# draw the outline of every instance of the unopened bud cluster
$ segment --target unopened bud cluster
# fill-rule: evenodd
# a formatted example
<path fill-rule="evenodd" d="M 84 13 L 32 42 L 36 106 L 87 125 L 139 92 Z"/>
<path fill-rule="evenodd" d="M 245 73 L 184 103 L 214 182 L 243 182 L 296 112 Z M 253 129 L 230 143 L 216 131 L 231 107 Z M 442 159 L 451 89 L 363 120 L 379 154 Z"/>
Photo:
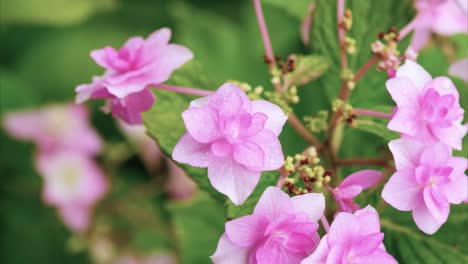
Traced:
<path fill-rule="evenodd" d="M 322 110 L 321 112 L 320 110 L 316 116 L 305 116 L 304 119 L 306 127 L 312 132 L 316 132 L 315 133 L 319 132 L 324 131 L 327 129 L 328 125 L 328 111 L 326 111 Z"/>
<path fill-rule="evenodd" d="M 340 27 L 346 32 L 350 31 L 351 28 L 353 23 L 352 11 L 350 10 L 346 10 L 344 14 L 341 22 L 339 26 Z M 349 54 L 355 54 L 357 49 L 356 48 L 356 41 L 355 39 L 348 36 L 347 35 L 344 39 L 342 44 L 345 51 Z"/>
<path fill-rule="evenodd" d="M 289 156 L 287 157 L 283 168 L 289 175 L 284 181 L 283 187 L 291 194 L 298 195 L 312 192 L 314 188 L 321 188 L 324 183 L 330 182 L 331 178 L 331 173 L 327 171 L 320 165 L 319 166 L 320 160 L 314 147 L 311 147 L 301 154 L 297 154 L 293 157 Z"/>
<path fill-rule="evenodd" d="M 340 77 L 343 82 L 345 82 L 347 87 L 351 90 L 353 90 L 354 89 L 356 84 L 354 80 L 355 75 L 354 74 L 350 69 L 344 69 L 343 71 L 342 69 L 341 75 Z"/>
<path fill-rule="evenodd" d="M 379 39 L 371 44 L 371 49 L 373 53 L 378 55 L 383 59 L 378 65 L 378 70 L 387 71 L 390 77 L 394 77 L 397 69 L 400 64 L 400 53 L 397 48 L 399 39 L 398 36 L 398 31 L 396 28 L 392 28 L 386 33 L 379 33 Z"/>

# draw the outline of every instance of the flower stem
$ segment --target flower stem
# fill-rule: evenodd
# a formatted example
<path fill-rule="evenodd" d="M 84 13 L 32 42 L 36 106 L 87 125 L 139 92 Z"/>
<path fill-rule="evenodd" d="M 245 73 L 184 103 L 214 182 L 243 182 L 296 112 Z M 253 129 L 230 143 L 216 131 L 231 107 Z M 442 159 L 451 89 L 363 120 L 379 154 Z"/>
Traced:
<path fill-rule="evenodd" d="M 161 84 L 153 84 L 152 87 L 159 89 L 170 91 L 178 93 L 193 95 L 200 96 L 208 96 L 214 93 L 213 92 L 213 91 L 199 89 L 193 88 L 181 87 L 169 85 Z"/>
<path fill-rule="evenodd" d="M 372 66 L 380 60 L 380 56 L 378 55 L 374 55 L 366 64 L 361 67 L 355 75 L 354 78 L 354 82 L 358 82 L 363 76 L 366 73 L 372 68 Z"/>
<path fill-rule="evenodd" d="M 387 157 L 380 157 L 378 158 L 353 158 L 341 160 L 337 160 L 337 166 L 362 166 L 371 165 L 382 166 L 386 166 L 389 160 Z"/>
<path fill-rule="evenodd" d="M 330 226 L 327 219 L 325 215 L 323 215 L 320 220 L 321 220 L 321 222 L 325 231 L 328 233 L 329 231 Z"/>
<path fill-rule="evenodd" d="M 300 135 L 309 143 L 315 147 L 318 150 L 322 149 L 321 143 L 316 139 L 302 123 L 295 114 L 291 112 L 288 116 L 288 122 L 298 133 Z"/>
<path fill-rule="evenodd" d="M 273 51 L 268 32 L 266 24 L 264 18 L 261 5 L 260 0 L 253 0 L 254 6 L 255 11 L 260 31 L 264 46 L 268 63 L 271 70 L 276 67 L 275 59 Z"/>
<path fill-rule="evenodd" d="M 358 115 L 363 115 L 375 117 L 387 119 L 391 119 L 392 118 L 392 114 L 385 113 L 371 110 L 355 108 L 354 111 L 355 114 Z"/>
<path fill-rule="evenodd" d="M 341 65 L 342 69 L 346 69 L 348 68 L 346 52 L 345 47 L 345 29 L 343 26 L 343 20 L 345 5 L 345 0 L 338 0 L 337 3 L 337 20 L 338 36 L 340 51 L 340 55 Z"/>
<path fill-rule="evenodd" d="M 414 30 L 417 18 L 418 17 L 416 17 L 412 19 L 404 28 L 400 30 L 399 34 L 399 38 L 400 40 L 402 39 L 408 34 L 412 31 Z"/>

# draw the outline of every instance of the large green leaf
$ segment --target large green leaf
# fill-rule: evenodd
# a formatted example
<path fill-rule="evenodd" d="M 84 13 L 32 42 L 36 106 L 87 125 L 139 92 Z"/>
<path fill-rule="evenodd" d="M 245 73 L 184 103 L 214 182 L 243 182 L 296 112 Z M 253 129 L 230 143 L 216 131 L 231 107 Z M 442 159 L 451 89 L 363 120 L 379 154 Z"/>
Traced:
<path fill-rule="evenodd" d="M 384 242 L 388 250 L 401 264 L 412 263 L 446 264 L 444 263 L 462 264 L 468 262 L 468 238 L 463 234 L 468 220 L 468 212 L 467 214 L 468 205 L 456 205 L 452 207 L 452 211 L 447 222 L 433 235 L 426 235 L 416 227 L 410 213 L 397 211 L 392 208 L 387 208 L 381 216 L 381 223 L 385 236 Z"/>
<path fill-rule="evenodd" d="M 224 231 L 225 213 L 225 209 L 222 204 L 216 202 L 204 193 L 200 192 L 198 196 L 193 200 L 187 202 L 177 203 L 174 202 L 167 205 L 168 210 L 171 214 L 176 234 L 178 238 L 180 253 L 181 262 L 185 264 L 198 263 L 209 263 L 209 257 L 215 252 L 217 243 L 219 239 Z"/>
<path fill-rule="evenodd" d="M 290 15 L 295 18 L 299 20 L 302 20 L 305 16 L 307 12 L 308 8 L 308 7 L 314 0 L 296 0 L 292 1 L 276 0 L 265 0 L 260 2 L 274 6 L 285 11 Z"/>

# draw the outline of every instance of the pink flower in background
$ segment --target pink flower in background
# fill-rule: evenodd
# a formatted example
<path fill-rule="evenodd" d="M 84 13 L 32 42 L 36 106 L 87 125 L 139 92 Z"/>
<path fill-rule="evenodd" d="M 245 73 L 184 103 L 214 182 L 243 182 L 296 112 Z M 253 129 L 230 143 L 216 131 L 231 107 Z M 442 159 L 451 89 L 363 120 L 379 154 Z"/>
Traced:
<path fill-rule="evenodd" d="M 386 252 L 383 242 L 384 235 L 380 230 L 379 216 L 375 209 L 371 205 L 365 208 L 357 211 L 353 214 L 345 212 L 342 212 L 337 215 L 330 228 L 328 234 L 323 236 L 315 252 L 300 263 L 305 264 L 326 264 L 331 263 L 342 264 L 346 263 L 367 264 L 365 263 L 373 264 L 377 263 L 382 264 L 396 264 L 397 262 L 391 255 Z"/>
<path fill-rule="evenodd" d="M 101 77 L 94 77 L 92 83 L 78 86 L 76 90 L 78 94 L 76 99 L 77 103 L 81 103 L 91 98 L 96 99 L 102 98 L 110 100 L 110 105 L 113 115 L 120 118 L 130 124 L 142 123 L 141 113 L 149 109 L 154 102 L 154 94 L 146 88 L 153 84 L 159 84 L 168 80 L 173 71 L 181 66 L 193 57 L 191 51 L 181 45 L 169 44 L 169 40 L 171 36 L 171 31 L 167 28 L 163 28 L 152 33 L 146 40 L 141 37 L 134 37 L 129 39 L 120 50 L 116 50 L 111 47 L 107 47 L 97 50 L 91 52 L 91 56 L 97 64 L 106 69 L 105 74 Z"/>
<path fill-rule="evenodd" d="M 434 79 L 418 64 L 410 60 L 406 60 L 406 62 L 397 72 L 396 77 L 389 80 L 386 82 L 387 89 L 397 105 L 396 112 L 388 124 L 388 129 L 401 133 L 403 138 L 410 138 L 421 142 L 425 144 L 432 144 L 441 141 L 455 149 L 461 150 L 462 146 L 462 139 L 467 131 L 467 127 L 460 122 L 462 122 L 464 110 L 460 107 L 459 100 L 459 94 L 456 88 L 450 79 L 446 77 L 438 77 Z"/>
<path fill-rule="evenodd" d="M 266 101 L 260 100 L 250 101 L 246 94 L 238 87 L 230 83 L 225 83 L 213 95 L 192 101 L 190 107 L 181 114 L 188 132 L 182 137 L 175 147 L 173 153 L 173 159 L 179 162 L 188 164 L 197 167 L 208 168 L 208 177 L 214 188 L 226 195 L 237 205 L 242 204 L 252 192 L 259 181 L 262 171 L 276 170 L 284 164 L 284 158 L 278 137 L 287 118 L 279 107 Z"/>
<path fill-rule="evenodd" d="M 437 231 L 442 224 L 446 222 L 450 209 L 450 204 L 459 204 L 468 198 L 468 185 L 467 176 L 464 174 L 468 164 L 468 160 L 460 157 L 452 157 L 452 150 L 441 142 L 429 146 L 425 146 L 418 142 L 407 139 L 400 139 L 389 142 L 389 146 L 394 158 L 397 171 L 386 184 L 381 195 L 385 201 L 397 209 L 403 211 L 412 211 L 416 225 L 424 232 L 428 234 L 432 234 Z"/>
<path fill-rule="evenodd" d="M 465 81 L 466 82 L 468 82 L 468 58 L 463 58 L 465 59 L 459 60 L 457 61 L 452 64 L 449 69 L 449 74 L 453 76 L 457 77 Z"/>
<path fill-rule="evenodd" d="M 229 221 L 225 225 L 225 232 L 220 239 L 215 253 L 211 258 L 215 264 L 234 263 L 286 263 L 293 264 L 298 263 L 313 251 L 316 247 L 320 238 L 317 233 L 318 226 L 317 222 L 323 214 L 325 206 L 325 200 L 322 194 L 311 193 L 297 196 L 291 198 L 279 189 L 275 187 L 268 187 L 262 195 L 255 208 L 253 214 Z"/>
<path fill-rule="evenodd" d="M 381 179 L 383 175 L 380 171 L 372 170 L 363 170 L 352 174 L 344 179 L 339 185 L 339 186 L 332 191 L 334 199 L 336 200 L 339 206 L 339 211 L 352 212 L 361 208 L 352 200 L 352 199 L 359 195 L 363 190 L 368 189 L 378 184 Z"/>
<path fill-rule="evenodd" d="M 422 48 L 430 39 L 432 32 L 443 35 L 451 35 L 459 33 L 468 33 L 468 27 L 467 23 L 468 19 L 467 3 L 466 0 L 415 0 L 415 4 L 418 14 L 415 20 L 415 28 L 413 38 L 410 46 L 416 51 Z"/>
<path fill-rule="evenodd" d="M 37 144 L 40 151 L 48 153 L 64 149 L 77 152 L 88 155 L 95 155 L 101 150 L 102 144 L 100 137 L 90 125 L 88 119 L 88 110 L 83 106 L 79 106 L 70 104 L 64 105 L 55 105 L 49 106 L 36 110 L 7 113 L 4 120 L 4 127 L 11 135 L 19 139 L 26 140 L 30 140 Z"/>
<path fill-rule="evenodd" d="M 108 188 L 108 184 L 104 175 L 97 165 L 90 159 L 79 153 L 63 151 L 50 154 L 39 154 L 36 161 L 37 169 L 44 180 L 43 198 L 44 202 L 57 208 L 65 223 L 70 229 L 76 232 L 81 232 L 87 229 L 89 225 L 91 211 L 95 203 L 103 197 Z"/>

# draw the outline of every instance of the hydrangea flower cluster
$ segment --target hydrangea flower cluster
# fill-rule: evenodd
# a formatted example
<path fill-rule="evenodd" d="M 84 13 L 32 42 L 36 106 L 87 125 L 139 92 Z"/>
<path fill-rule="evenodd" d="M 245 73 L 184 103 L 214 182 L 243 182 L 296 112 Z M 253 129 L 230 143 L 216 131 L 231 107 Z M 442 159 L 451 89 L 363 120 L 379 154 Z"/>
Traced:
<path fill-rule="evenodd" d="M 19 139 L 32 141 L 37 145 L 36 166 L 44 181 L 44 187 L 42 195 L 44 202 L 57 208 L 64 222 L 73 232 L 84 232 L 89 227 L 91 210 L 96 202 L 101 199 L 108 189 L 108 184 L 101 170 L 92 158 L 100 152 L 102 143 L 100 138 L 90 125 L 88 121 L 88 112 L 83 106 L 71 105 L 53 105 L 38 110 L 10 113 L 6 115 L 4 125 L 7 131 L 13 136 Z"/>
<path fill-rule="evenodd" d="M 462 150 L 462 139 L 467 131 L 467 125 L 462 123 L 464 111 L 459 104 L 459 94 L 451 80 L 445 77 L 438 77 L 434 79 L 419 65 L 408 59 L 405 64 L 397 72 L 396 77 L 387 81 L 387 88 L 393 99 L 397 104 L 394 115 L 388 124 L 388 128 L 401 133 L 401 139 L 390 142 L 389 146 L 394 158 L 397 171 L 386 184 L 382 194 L 383 199 L 397 209 L 404 211 L 412 211 L 417 226 L 426 233 L 431 234 L 437 231 L 442 224 L 447 220 L 451 204 L 458 204 L 468 199 L 468 184 L 465 172 L 468 160 L 464 158 L 452 157 L 452 149 Z"/>
<path fill-rule="evenodd" d="M 260 100 L 251 101 L 242 89 L 231 83 L 225 83 L 213 95 L 192 101 L 188 109 L 182 113 L 187 132 L 176 145 L 173 152 L 173 160 L 197 167 L 208 168 L 208 178 L 215 189 L 228 196 L 234 204 L 242 204 L 252 192 L 259 181 L 262 171 L 266 171 L 279 169 L 284 164 L 284 158 L 278 137 L 287 118 L 279 107 L 266 101 Z"/>
<path fill-rule="evenodd" d="M 107 110 L 112 111 L 112 115 L 121 119 L 130 124 L 141 124 L 142 120 L 141 113 L 150 109 L 154 102 L 155 98 L 154 94 L 148 89 L 149 86 L 162 83 L 168 80 L 173 71 L 181 66 L 193 57 L 191 51 L 184 47 L 176 44 L 169 44 L 171 33 L 170 29 L 166 28 L 162 28 L 152 33 L 146 40 L 141 37 L 134 37 L 129 39 L 120 50 L 116 50 L 111 47 L 107 47 L 97 50 L 91 52 L 91 56 L 98 65 L 106 69 L 105 75 L 98 77 L 94 77 L 92 83 L 81 85 L 76 88 L 77 95 L 76 102 L 81 103 L 89 99 L 107 99 Z"/>

